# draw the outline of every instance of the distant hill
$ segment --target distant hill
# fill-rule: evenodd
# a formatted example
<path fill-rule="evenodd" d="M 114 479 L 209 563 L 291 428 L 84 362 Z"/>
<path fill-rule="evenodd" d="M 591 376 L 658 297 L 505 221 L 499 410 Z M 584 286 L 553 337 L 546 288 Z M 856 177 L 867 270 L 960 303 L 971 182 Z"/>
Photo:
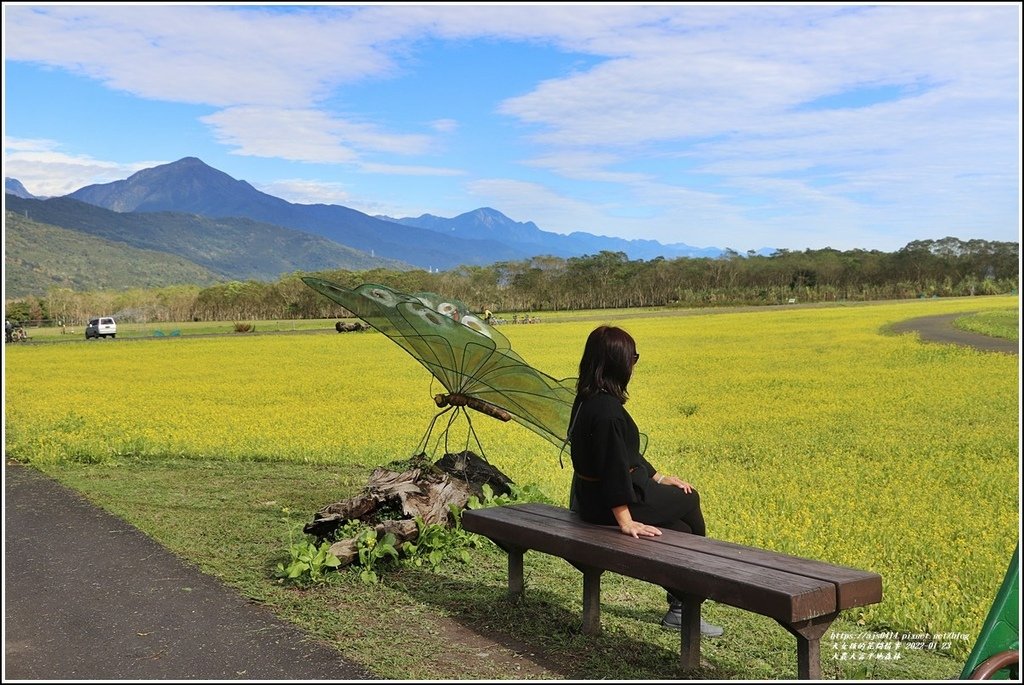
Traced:
<path fill-rule="evenodd" d="M 183 258 L 207 269 L 223 280 L 238 279 L 275 280 L 285 273 L 331 269 L 365 270 L 375 268 L 408 269 L 409 265 L 397 261 L 374 257 L 315 235 L 241 218 L 212 219 L 195 214 L 166 212 L 120 213 L 65 197 L 42 200 L 25 199 L 6 195 L 6 208 L 33 220 L 120 243 L 136 248 L 163 252 Z"/>
<path fill-rule="evenodd" d="M 219 280 L 217 274 L 185 259 L 165 253 L 139 249 L 77 231 L 65 229 L 27 219 L 21 214 L 7 210 L 5 218 L 5 261 L 4 266 L 5 294 L 10 300 L 30 295 L 43 296 L 53 287 L 64 287 L 79 291 L 149 288 L 180 284 L 209 285 Z"/>
<path fill-rule="evenodd" d="M 566 235 L 544 231 L 532 222 L 516 222 L 495 209 L 484 207 L 450 218 L 443 218 L 428 214 L 413 218 L 391 218 L 382 216 L 378 218 L 410 226 L 417 226 L 448 235 L 465 238 L 486 238 L 506 245 L 530 256 L 543 255 L 566 257 L 596 254 L 602 251 L 622 252 L 632 259 L 652 259 L 660 256 L 665 258 L 686 257 L 719 257 L 724 251 L 716 247 L 700 248 L 680 243 L 667 245 L 651 240 L 631 240 L 576 232 Z"/>
<path fill-rule="evenodd" d="M 186 157 L 176 162 L 140 171 L 121 181 L 84 187 L 65 197 L 119 212 L 186 212 L 213 218 L 242 218 L 311 233 L 352 248 L 422 268 L 449 268 L 462 264 L 488 264 L 498 260 L 519 258 L 526 254 L 496 242 L 441 235 L 433 231 L 381 220 L 340 205 L 310 205 L 294 204 L 259 191 L 246 182 L 237 180 L 193 157 Z"/>
<path fill-rule="evenodd" d="M 11 194 L 21 198 L 32 199 L 36 197 L 27 191 L 20 181 L 9 177 L 5 177 L 5 194 Z"/>
<path fill-rule="evenodd" d="M 716 247 L 695 247 L 682 243 L 664 244 L 651 240 L 628 240 L 578 231 L 565 235 L 542 230 L 534 222 L 517 222 L 491 207 L 480 208 L 449 219 L 426 214 L 415 218 L 373 217 L 340 205 L 291 203 L 260 191 L 243 180 L 237 180 L 192 156 L 141 171 L 121 181 L 87 186 L 61 198 L 35 198 L 15 179 L 7 179 L 9 209 L 29 211 L 32 219 L 144 249 L 168 252 L 204 267 L 223 278 L 272 280 L 287 272 L 338 269 L 365 270 L 379 267 L 400 270 L 415 268 L 451 269 L 460 265 L 485 265 L 546 255 L 567 258 L 608 251 L 623 253 L 630 259 L 722 256 L 723 250 Z"/>
<path fill-rule="evenodd" d="M 569 257 L 606 251 L 623 252 L 631 259 L 720 256 L 724 251 L 716 247 L 695 247 L 682 243 L 664 244 L 651 240 L 628 240 L 578 231 L 565 235 L 542 230 L 532 222 L 518 223 L 493 208 L 480 208 L 449 219 L 426 214 L 415 218 L 373 217 L 340 205 L 297 205 L 265 193 L 210 166 L 192 156 L 172 163 L 142 170 L 124 180 L 80 188 L 68 197 L 119 212 L 144 212 L 167 211 L 193 213 L 215 218 L 242 217 L 319 235 L 344 245 L 423 268 L 451 268 L 462 264 L 485 265 L 504 260 L 517 260 L 539 255 Z"/>
<path fill-rule="evenodd" d="M 546 234 L 532 222 L 516 222 L 497 210 L 486 207 L 461 214 L 453 218 L 444 218 L 429 214 L 424 214 L 415 218 L 393 218 L 381 215 L 376 218 L 398 223 L 417 226 L 435 231 L 468 237 L 486 236 L 496 240 L 507 240 L 511 242 L 534 243 L 543 241 L 542 235 L 558 235 Z"/>

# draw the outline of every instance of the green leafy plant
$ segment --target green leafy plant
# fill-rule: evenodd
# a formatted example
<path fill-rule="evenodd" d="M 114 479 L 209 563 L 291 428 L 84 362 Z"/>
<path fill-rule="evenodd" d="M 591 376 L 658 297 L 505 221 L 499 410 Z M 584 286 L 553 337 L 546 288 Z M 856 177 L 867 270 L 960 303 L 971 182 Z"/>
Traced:
<path fill-rule="evenodd" d="M 360 578 L 364 583 L 371 584 L 379 582 L 379 578 L 376 569 L 381 566 L 383 560 L 396 560 L 400 557 L 395 546 L 396 538 L 391 532 L 378 539 L 377 531 L 372 528 L 366 528 L 357 539 L 357 547 L 359 562 L 362 567 Z"/>
<path fill-rule="evenodd" d="M 419 534 L 415 543 L 407 543 L 403 548 L 406 558 L 406 563 L 416 566 L 429 565 L 432 570 L 437 570 L 445 559 L 456 559 L 464 563 L 470 563 L 470 550 L 484 546 L 486 538 L 465 530 L 462 526 L 462 509 L 450 504 L 451 525 L 433 524 L 428 525 L 420 518 L 416 518 Z M 476 509 L 528 501 L 554 503 L 537 487 L 532 485 L 518 486 L 510 483 L 508 493 L 496 495 L 491 486 L 484 484 L 481 489 L 482 496 L 471 495 L 467 503 L 466 509 Z"/>
<path fill-rule="evenodd" d="M 508 485 L 509 493 L 496 495 L 490 485 L 484 483 L 482 487 L 482 498 L 474 495 L 469 498 L 467 505 L 467 509 L 477 509 L 495 506 L 499 506 L 516 503 L 531 502 L 538 502 L 554 504 L 552 500 L 546 496 L 542 490 L 536 486 L 531 484 L 520 486 L 513 484 Z"/>
<path fill-rule="evenodd" d="M 406 553 L 406 563 L 415 566 L 429 565 L 432 570 L 436 570 L 446 558 L 454 558 L 464 563 L 470 563 L 469 549 L 483 546 L 483 537 L 465 530 L 461 524 L 461 509 L 451 504 L 449 508 L 453 522 L 451 527 L 440 524 L 427 524 L 418 516 L 416 520 L 419 531 L 418 539 L 413 543 L 407 543 L 402 550 Z"/>
<path fill-rule="evenodd" d="M 371 527 L 365 523 L 357 519 L 350 519 L 338 527 L 330 537 L 336 541 L 352 539 L 357 539 L 367 529 Z"/>
<path fill-rule="evenodd" d="M 325 571 L 340 567 L 340 559 L 330 552 L 331 543 L 325 541 L 318 546 L 307 536 L 301 533 L 301 523 L 292 523 L 289 528 L 289 563 L 278 562 L 274 576 L 281 582 L 302 585 L 325 582 Z M 282 520 L 289 523 L 286 515 Z"/>

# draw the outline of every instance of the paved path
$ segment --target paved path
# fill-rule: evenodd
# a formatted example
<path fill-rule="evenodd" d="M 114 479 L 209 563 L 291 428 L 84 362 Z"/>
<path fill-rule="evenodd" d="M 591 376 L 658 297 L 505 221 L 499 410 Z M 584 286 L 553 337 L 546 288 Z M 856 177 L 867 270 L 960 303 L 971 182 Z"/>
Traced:
<path fill-rule="evenodd" d="M 311 640 L 300 630 L 274 617 L 268 610 L 245 599 L 219 581 L 187 564 L 133 527 L 90 504 L 84 498 L 30 467 L 6 464 L 4 507 L 4 682 L 11 680 L 357 680 L 375 677 L 345 661 L 334 648 Z"/>
<path fill-rule="evenodd" d="M 896 333 L 918 332 L 921 341 L 952 344 L 967 346 L 986 351 L 1000 352 L 1010 354 L 1019 354 L 1020 342 L 992 337 L 958 329 L 953 325 L 953 321 L 971 314 L 969 311 L 954 314 L 923 317 L 900 322 L 892 326 L 891 330 Z"/>

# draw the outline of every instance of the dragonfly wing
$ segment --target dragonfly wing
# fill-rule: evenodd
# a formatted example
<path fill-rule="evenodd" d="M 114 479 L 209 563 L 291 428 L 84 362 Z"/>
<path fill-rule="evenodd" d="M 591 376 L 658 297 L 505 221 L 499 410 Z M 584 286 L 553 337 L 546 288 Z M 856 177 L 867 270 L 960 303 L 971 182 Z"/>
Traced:
<path fill-rule="evenodd" d="M 459 392 L 463 385 L 463 352 L 468 341 L 491 340 L 468 327 L 456 323 L 452 318 L 429 307 L 416 297 L 399 292 L 382 285 L 364 284 L 352 290 L 346 289 L 323 279 L 304 277 L 303 282 L 344 307 L 353 314 L 384 334 L 401 347 L 429 370 L 434 377 L 450 392 Z"/>
<path fill-rule="evenodd" d="M 500 350 L 510 350 L 510 344 L 505 336 L 471 311 L 469 307 L 459 300 L 451 298 L 446 298 L 435 293 L 427 292 L 420 292 L 411 296 L 418 300 L 431 310 L 444 314 L 459 323 L 481 334 L 494 341 L 494 348 Z"/>
<path fill-rule="evenodd" d="M 508 411 L 517 422 L 529 428 L 559 447 L 564 445 L 575 394 L 575 379 L 555 379 L 514 358 L 506 358 L 505 364 L 495 366 L 486 374 L 477 378 L 471 394 Z"/>
<path fill-rule="evenodd" d="M 563 447 L 575 393 L 575 379 L 558 380 L 532 367 L 513 351 L 506 337 L 477 317 L 461 302 L 430 293 L 405 294 L 381 285 L 366 284 L 350 291 L 323 279 L 304 277 L 305 283 L 344 307 L 394 341 L 430 371 L 450 393 L 458 393 L 485 401 L 508 411 L 518 423 L 534 431 L 557 446 Z"/>

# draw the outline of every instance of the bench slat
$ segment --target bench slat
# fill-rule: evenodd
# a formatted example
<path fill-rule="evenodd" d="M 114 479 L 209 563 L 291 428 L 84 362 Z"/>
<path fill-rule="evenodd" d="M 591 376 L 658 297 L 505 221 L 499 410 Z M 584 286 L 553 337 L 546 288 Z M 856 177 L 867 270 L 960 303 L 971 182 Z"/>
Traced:
<path fill-rule="evenodd" d="M 731 542 L 692 535 L 661 537 L 664 543 L 766 568 L 779 570 L 829 582 L 835 585 L 837 596 L 837 608 L 841 610 L 880 602 L 882 597 L 882 582 L 879 574 L 848 567 L 782 553 L 748 547 Z M 532 504 L 514 505 L 519 509 L 557 520 L 583 522 L 578 516 L 570 511 L 542 504 Z"/>
<path fill-rule="evenodd" d="M 584 525 L 578 518 L 558 515 L 558 510 L 544 505 L 513 505 L 463 512 L 463 525 L 465 529 L 521 549 L 531 549 L 561 557 L 575 564 L 599 568 L 680 590 L 791 623 L 836 612 L 836 589 L 832 582 L 720 556 L 674 544 L 680 538 L 696 537 L 670 530 L 658 538 L 635 540 L 610 527 Z"/>

